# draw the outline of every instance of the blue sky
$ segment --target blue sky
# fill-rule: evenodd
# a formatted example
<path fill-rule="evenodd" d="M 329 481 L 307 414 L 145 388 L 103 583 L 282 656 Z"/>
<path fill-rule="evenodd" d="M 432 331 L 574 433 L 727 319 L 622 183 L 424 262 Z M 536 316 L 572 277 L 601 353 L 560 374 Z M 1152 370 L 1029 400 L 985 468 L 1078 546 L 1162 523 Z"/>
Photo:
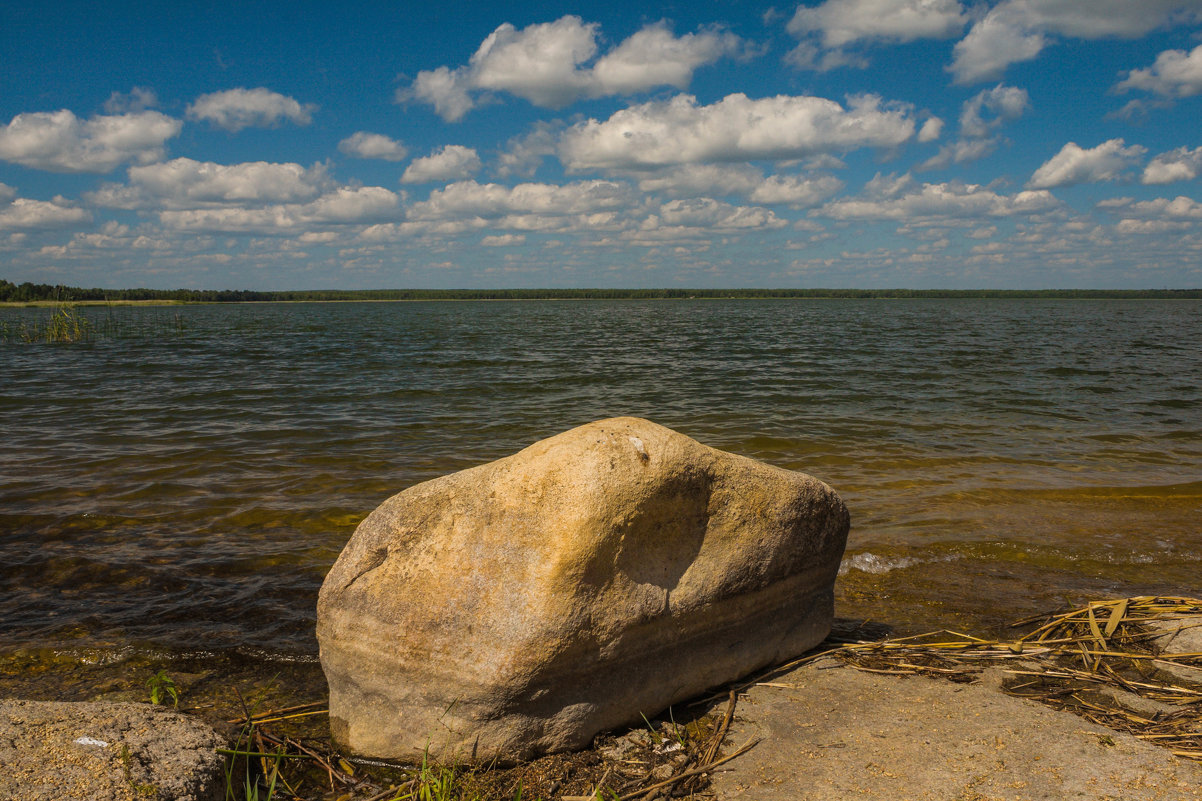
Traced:
<path fill-rule="evenodd" d="M 775 6 L 746 3 L 479 3 L 472 6 L 430 3 L 123 3 L 4 4 L 0 21 L 0 278 L 104 287 L 293 288 L 476 287 L 833 287 L 1143 288 L 1202 287 L 1202 0 L 828 0 Z"/>

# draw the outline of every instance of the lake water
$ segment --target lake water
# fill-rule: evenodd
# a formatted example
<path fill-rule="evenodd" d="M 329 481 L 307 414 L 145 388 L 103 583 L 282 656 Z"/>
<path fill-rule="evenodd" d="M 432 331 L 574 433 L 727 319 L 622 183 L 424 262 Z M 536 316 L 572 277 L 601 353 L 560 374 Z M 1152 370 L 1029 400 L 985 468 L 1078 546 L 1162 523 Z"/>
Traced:
<path fill-rule="evenodd" d="M 165 658 L 236 652 L 276 660 L 313 660 L 316 594 L 325 573 L 360 519 L 387 497 L 417 482 L 500 457 L 580 423 L 615 415 L 641 415 L 717 447 L 818 476 L 842 493 L 854 521 L 838 592 L 838 615 L 888 622 L 903 632 L 947 626 L 988 630 L 1020 616 L 1085 598 L 1154 593 L 1202 595 L 1202 301 L 1048 300 L 700 300 L 291 304 L 92 308 L 84 311 L 110 331 L 89 344 L 0 344 L 0 653 L 86 654 L 92 659 L 149 651 Z M 1 320 L 46 317 L 46 309 L 0 309 Z"/>

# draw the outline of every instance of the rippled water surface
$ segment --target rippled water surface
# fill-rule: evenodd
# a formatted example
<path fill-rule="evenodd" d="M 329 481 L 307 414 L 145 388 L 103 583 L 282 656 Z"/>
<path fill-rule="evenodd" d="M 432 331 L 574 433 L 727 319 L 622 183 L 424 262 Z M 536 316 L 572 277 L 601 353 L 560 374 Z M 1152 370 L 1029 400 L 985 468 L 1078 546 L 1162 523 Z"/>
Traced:
<path fill-rule="evenodd" d="M 321 580 L 359 520 L 388 496 L 414 483 L 514 452 L 538 439 L 597 418 L 627 414 L 647 417 L 715 446 L 814 474 L 838 488 L 852 512 L 853 528 L 838 590 L 839 614 L 884 620 L 904 628 L 993 624 L 1082 597 L 1163 592 L 1202 595 L 1202 305 L 1196 301 L 872 300 L 728 300 L 290 304 L 87 309 L 110 333 L 86 344 L 0 344 L 0 649 L 155 649 L 167 653 L 232 650 L 284 658 L 314 655 L 314 607 Z M 0 320 L 45 315 L 44 309 L 0 309 Z"/>

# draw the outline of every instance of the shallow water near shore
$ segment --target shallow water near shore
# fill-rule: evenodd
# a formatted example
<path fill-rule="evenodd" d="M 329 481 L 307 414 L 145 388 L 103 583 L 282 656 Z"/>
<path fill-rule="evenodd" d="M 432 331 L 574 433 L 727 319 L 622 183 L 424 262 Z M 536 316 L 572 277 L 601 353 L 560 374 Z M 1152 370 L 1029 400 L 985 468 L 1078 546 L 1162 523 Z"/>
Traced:
<path fill-rule="evenodd" d="M 0 660 L 25 683 L 52 664 L 201 664 L 207 659 L 313 664 L 315 597 L 322 579 L 359 520 L 387 497 L 417 482 L 500 457 L 580 423 L 615 415 L 641 415 L 720 448 L 812 474 L 835 486 L 851 509 L 853 525 L 837 590 L 838 615 L 886 622 L 902 633 L 945 627 L 989 632 L 1020 616 L 1089 598 L 1202 590 L 1202 301 L 1008 300 L 746 300 L 276 304 L 82 309 L 105 333 L 89 343 L 0 345 L 0 411 L 5 437 L 0 476 Z M 46 310 L 3 309 L 0 320 L 34 319 Z"/>

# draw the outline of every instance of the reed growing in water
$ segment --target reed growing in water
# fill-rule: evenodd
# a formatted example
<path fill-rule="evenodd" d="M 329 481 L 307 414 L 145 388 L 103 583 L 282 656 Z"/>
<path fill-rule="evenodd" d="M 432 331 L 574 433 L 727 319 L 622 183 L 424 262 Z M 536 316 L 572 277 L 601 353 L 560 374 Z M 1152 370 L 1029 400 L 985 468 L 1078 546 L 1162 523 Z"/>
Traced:
<path fill-rule="evenodd" d="M 74 304 L 64 303 L 55 307 L 49 316 L 44 319 L 31 321 L 21 320 L 15 322 L 7 321 L 0 323 L 0 342 L 12 342 L 33 343 L 37 342 L 68 343 L 91 341 L 96 337 L 97 328 Z"/>
<path fill-rule="evenodd" d="M 168 315 L 158 310 L 143 314 L 114 314 L 114 305 L 109 305 L 103 315 L 87 315 L 79 305 L 72 302 L 64 302 L 51 307 L 48 314 L 40 318 L 19 317 L 15 319 L 0 320 L 0 344 L 69 343 L 89 343 L 101 339 L 149 337 L 155 338 L 183 333 L 191 327 L 185 316 L 177 312 Z"/>

